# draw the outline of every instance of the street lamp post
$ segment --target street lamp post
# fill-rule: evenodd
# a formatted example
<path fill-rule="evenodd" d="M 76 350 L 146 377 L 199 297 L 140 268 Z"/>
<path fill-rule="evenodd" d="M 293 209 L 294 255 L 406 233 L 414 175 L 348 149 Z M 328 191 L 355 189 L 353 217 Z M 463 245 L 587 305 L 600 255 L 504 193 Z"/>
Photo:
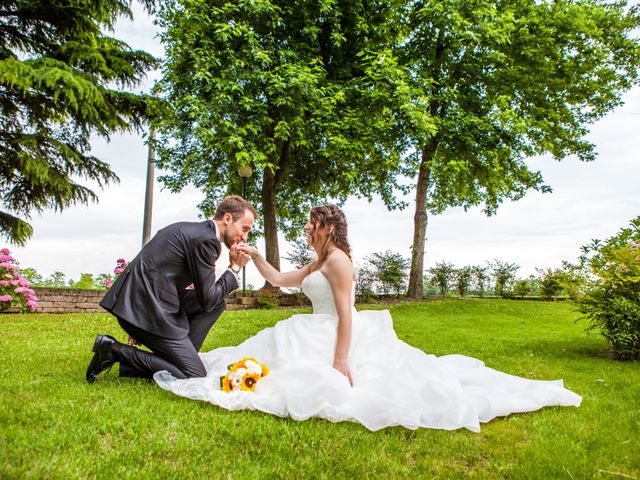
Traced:
<path fill-rule="evenodd" d="M 245 198 L 246 196 L 246 186 L 247 180 L 252 174 L 252 168 L 248 165 L 245 164 L 238 167 L 237 171 L 242 178 L 242 197 Z M 246 267 L 243 267 L 242 272 L 242 288 L 243 294 L 245 294 L 246 288 Z"/>
<path fill-rule="evenodd" d="M 143 223 L 142 247 L 149 241 L 151 233 L 152 210 L 153 200 L 154 175 L 155 157 L 156 129 L 152 127 L 149 135 L 147 173 L 146 178 L 146 186 Z"/>

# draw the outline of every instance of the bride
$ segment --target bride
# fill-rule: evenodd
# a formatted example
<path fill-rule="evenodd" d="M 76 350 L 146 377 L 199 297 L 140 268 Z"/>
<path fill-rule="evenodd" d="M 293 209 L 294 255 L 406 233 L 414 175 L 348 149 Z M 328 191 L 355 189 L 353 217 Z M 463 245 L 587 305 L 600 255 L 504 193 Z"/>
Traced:
<path fill-rule="evenodd" d="M 200 355 L 208 371 L 207 377 L 177 380 L 167 372 L 157 372 L 153 378 L 163 388 L 185 397 L 206 401 L 229 410 L 253 409 L 301 421 L 314 416 L 336 422 L 345 420 L 359 422 L 372 431 L 396 425 L 412 429 L 421 427 L 451 430 L 461 428 L 479 432 L 481 423 L 510 413 L 532 411 L 547 406 L 580 406 L 581 397 L 563 387 L 562 380 L 552 381 L 527 380 L 488 368 L 480 360 L 460 355 L 433 356 L 409 345 L 397 338 L 389 311 L 356 311 L 354 307 L 354 273 L 347 234 L 347 225 L 343 212 L 333 204 L 313 208 L 304 229 L 309 243 L 317 253 L 317 260 L 293 272 L 279 272 L 266 261 L 255 248 L 242 243 L 237 248 L 251 256 L 260 273 L 274 286 L 301 287 L 313 304 L 313 313 L 296 315 L 260 332 L 236 346 L 218 348 Z M 254 391 L 223 391 L 219 379 L 227 373 L 228 365 L 250 356 L 269 367 L 269 373 L 256 383 Z"/>

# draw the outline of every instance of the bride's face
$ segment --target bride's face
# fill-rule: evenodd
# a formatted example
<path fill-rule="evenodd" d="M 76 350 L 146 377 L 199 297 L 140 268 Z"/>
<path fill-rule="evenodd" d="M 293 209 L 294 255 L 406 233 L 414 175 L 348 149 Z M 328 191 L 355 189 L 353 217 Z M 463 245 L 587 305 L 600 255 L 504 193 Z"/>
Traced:
<path fill-rule="evenodd" d="M 307 241 L 310 246 L 314 248 L 321 246 L 326 235 L 326 229 L 321 227 L 319 221 L 314 221 L 310 218 L 305 225 L 303 229 L 307 235 Z"/>
<path fill-rule="evenodd" d="M 309 245 L 313 247 L 317 245 L 322 230 L 319 225 L 319 222 L 314 222 L 310 217 L 307 222 L 304 226 L 303 229 L 307 235 L 307 241 Z"/>
<path fill-rule="evenodd" d="M 308 222 L 304 225 L 303 229 L 307 235 L 307 243 L 312 246 L 313 246 L 314 242 L 314 237 L 313 233 L 315 232 L 315 225 L 309 217 Z"/>

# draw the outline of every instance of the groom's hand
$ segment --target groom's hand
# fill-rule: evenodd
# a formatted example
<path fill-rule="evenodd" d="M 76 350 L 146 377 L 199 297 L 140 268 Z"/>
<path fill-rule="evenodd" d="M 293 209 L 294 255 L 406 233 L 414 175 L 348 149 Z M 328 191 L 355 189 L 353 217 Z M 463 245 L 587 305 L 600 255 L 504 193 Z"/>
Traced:
<path fill-rule="evenodd" d="M 251 257 L 242 251 L 238 248 L 237 244 L 231 247 L 229 253 L 230 263 L 233 265 L 237 265 L 243 268 L 247 264 Z"/>

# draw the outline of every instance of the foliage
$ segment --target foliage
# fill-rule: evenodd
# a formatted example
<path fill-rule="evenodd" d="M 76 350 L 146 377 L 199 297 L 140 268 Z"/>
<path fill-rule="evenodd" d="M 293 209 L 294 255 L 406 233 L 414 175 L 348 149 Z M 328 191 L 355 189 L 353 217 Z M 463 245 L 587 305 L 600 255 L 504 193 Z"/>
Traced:
<path fill-rule="evenodd" d="M 559 295 L 563 290 L 562 281 L 564 277 L 564 272 L 560 269 L 554 269 L 548 268 L 546 269 L 537 269 L 537 270 L 541 277 L 540 284 L 541 292 L 547 299 L 551 299 Z"/>
<path fill-rule="evenodd" d="M 395 195 L 397 166 L 405 149 L 392 134 L 401 115 L 408 115 L 413 108 L 389 108 L 397 102 L 409 106 L 406 74 L 390 51 L 399 30 L 397 0 L 352 2 L 348 0 L 276 2 L 272 0 L 188 2 L 172 1 L 164 3 L 159 12 L 162 40 L 167 47 L 163 78 L 159 83 L 161 95 L 172 105 L 172 112 L 159 124 L 158 165 L 171 173 L 159 179 L 175 193 L 190 183 L 203 190 L 202 212 L 209 215 L 223 195 L 240 192 L 241 180 L 236 171 L 239 166 L 250 164 L 257 173 L 247 184 L 247 199 L 261 203 L 261 221 L 265 234 L 266 260 L 279 267 L 278 231 L 292 240 L 306 220 L 310 207 L 331 198 L 341 203 L 351 194 L 370 198 L 377 192 L 391 209 L 399 205 Z"/>
<path fill-rule="evenodd" d="M 489 278 L 489 276 L 487 267 L 477 266 L 472 266 L 476 287 L 480 298 L 484 298 L 484 294 Z"/>
<path fill-rule="evenodd" d="M 296 269 L 301 269 L 315 260 L 315 253 L 308 243 L 305 236 L 297 238 L 293 243 L 293 248 L 284 258 L 288 260 Z"/>
<path fill-rule="evenodd" d="M 423 277 L 423 296 L 426 297 L 430 297 L 435 296 L 438 294 L 438 290 L 437 286 L 433 284 L 428 276 Z"/>
<path fill-rule="evenodd" d="M 85 289 L 89 290 L 96 289 L 96 284 L 97 284 L 96 280 L 93 275 L 94 274 L 88 273 L 81 273 L 79 280 L 76 282 L 72 280 L 69 281 L 68 285 L 70 288 L 81 289 Z"/>
<path fill-rule="evenodd" d="M 389 250 L 382 253 L 376 252 L 364 259 L 370 264 L 375 276 L 377 286 L 379 291 L 384 294 L 394 293 L 399 296 L 406 287 L 406 279 L 407 275 L 406 270 L 409 266 L 409 260 L 403 257 L 398 253 L 394 253 Z"/>
<path fill-rule="evenodd" d="M 46 278 L 41 286 L 47 288 L 63 288 L 67 287 L 67 282 L 66 277 L 64 273 L 59 271 L 54 271 L 50 276 Z"/>
<path fill-rule="evenodd" d="M 455 287 L 460 297 L 464 297 L 470 286 L 472 279 L 473 275 L 473 271 L 472 267 L 466 266 L 459 269 L 455 269 L 453 275 L 455 283 Z"/>
<path fill-rule="evenodd" d="M 622 359 L 640 359 L 640 216 L 630 221 L 630 226 L 622 229 L 615 235 L 605 241 L 595 240 L 583 247 L 582 264 L 589 268 L 595 278 L 589 282 L 584 297 L 579 300 L 579 310 L 589 321 L 589 329 L 598 329 L 611 344 L 616 357 Z"/>
<path fill-rule="evenodd" d="M 372 301 L 375 293 L 377 279 L 375 270 L 370 262 L 366 261 L 363 265 L 356 265 L 356 294 L 362 301 Z"/>
<path fill-rule="evenodd" d="M 455 269 L 451 263 L 443 262 L 437 262 L 435 266 L 429 269 L 430 279 L 433 284 L 439 289 L 441 297 L 444 298 L 449 289 L 454 277 L 453 277 Z"/>
<path fill-rule="evenodd" d="M 518 297 L 523 298 L 531 293 L 533 289 L 529 279 L 520 279 L 515 282 L 514 287 L 514 295 Z"/>
<path fill-rule="evenodd" d="M 257 308 L 264 309 L 274 309 L 276 308 L 276 304 L 267 296 L 260 296 L 255 298 L 255 303 L 257 307 Z"/>
<path fill-rule="evenodd" d="M 590 275 L 586 270 L 584 265 L 577 264 L 573 264 L 564 260 L 562 263 L 562 274 L 559 279 L 561 285 L 565 293 L 573 300 L 578 300 L 583 295 Z"/>
<path fill-rule="evenodd" d="M 503 298 L 508 298 L 511 294 L 513 285 L 515 281 L 515 275 L 519 267 L 517 264 L 501 261 L 496 259 L 488 264 L 491 271 L 494 281 L 495 294 Z"/>
<path fill-rule="evenodd" d="M 41 286 L 44 281 L 43 277 L 39 274 L 35 268 L 29 267 L 20 268 L 20 275 L 31 283 L 31 285 L 37 287 Z"/>
<path fill-rule="evenodd" d="M 12 306 L 19 305 L 22 312 L 35 311 L 37 306 L 37 297 L 31 286 L 31 282 L 27 279 L 21 276 L 18 264 L 11 254 L 10 250 L 4 248 L 0 250 L 0 312 L 4 312 Z"/>
<path fill-rule="evenodd" d="M 596 2 L 592 0 L 577 0 L 498 2 L 491 0 L 461 0 L 431 1 L 422 0 L 407 3 L 405 10 L 406 36 L 397 48 L 400 61 L 411 73 L 413 92 L 419 92 L 418 101 L 428 99 L 428 112 L 436 128 L 435 135 L 418 128 L 407 128 L 404 132 L 415 147 L 413 154 L 406 157 L 406 175 L 417 176 L 417 187 L 412 270 L 412 278 L 421 278 L 427 213 L 438 214 L 453 206 L 468 208 L 481 204 L 486 214 L 493 214 L 505 199 L 519 200 L 531 189 L 544 192 L 551 191 L 540 172 L 532 168 L 527 158 L 547 153 L 559 160 L 575 154 L 583 162 L 595 159 L 594 145 L 586 138 L 590 125 L 620 104 L 622 93 L 638 83 L 640 52 L 637 30 L 640 25 L 638 8 L 628 8 L 626 2 Z"/>
<path fill-rule="evenodd" d="M 32 234 L 32 227 L 26 220 L 33 211 L 40 213 L 45 209 L 63 210 L 71 205 L 98 200 L 94 192 L 76 181 L 77 177 L 94 181 L 100 186 L 119 180 L 107 164 L 90 154 L 90 139 L 96 136 L 108 138 L 111 133 L 139 128 L 150 113 L 150 96 L 125 92 L 117 89 L 138 85 L 147 70 L 155 65 L 155 59 L 145 52 L 132 50 L 122 41 L 103 35 L 102 29 L 112 29 L 119 16 L 131 16 L 128 0 L 106 0 L 66 2 L 15 1 L 3 1 L 0 19 L 0 155 L 2 162 L 0 170 L 0 234 L 16 244 L 25 244 Z M 147 7 L 154 3 L 146 0 Z"/>

